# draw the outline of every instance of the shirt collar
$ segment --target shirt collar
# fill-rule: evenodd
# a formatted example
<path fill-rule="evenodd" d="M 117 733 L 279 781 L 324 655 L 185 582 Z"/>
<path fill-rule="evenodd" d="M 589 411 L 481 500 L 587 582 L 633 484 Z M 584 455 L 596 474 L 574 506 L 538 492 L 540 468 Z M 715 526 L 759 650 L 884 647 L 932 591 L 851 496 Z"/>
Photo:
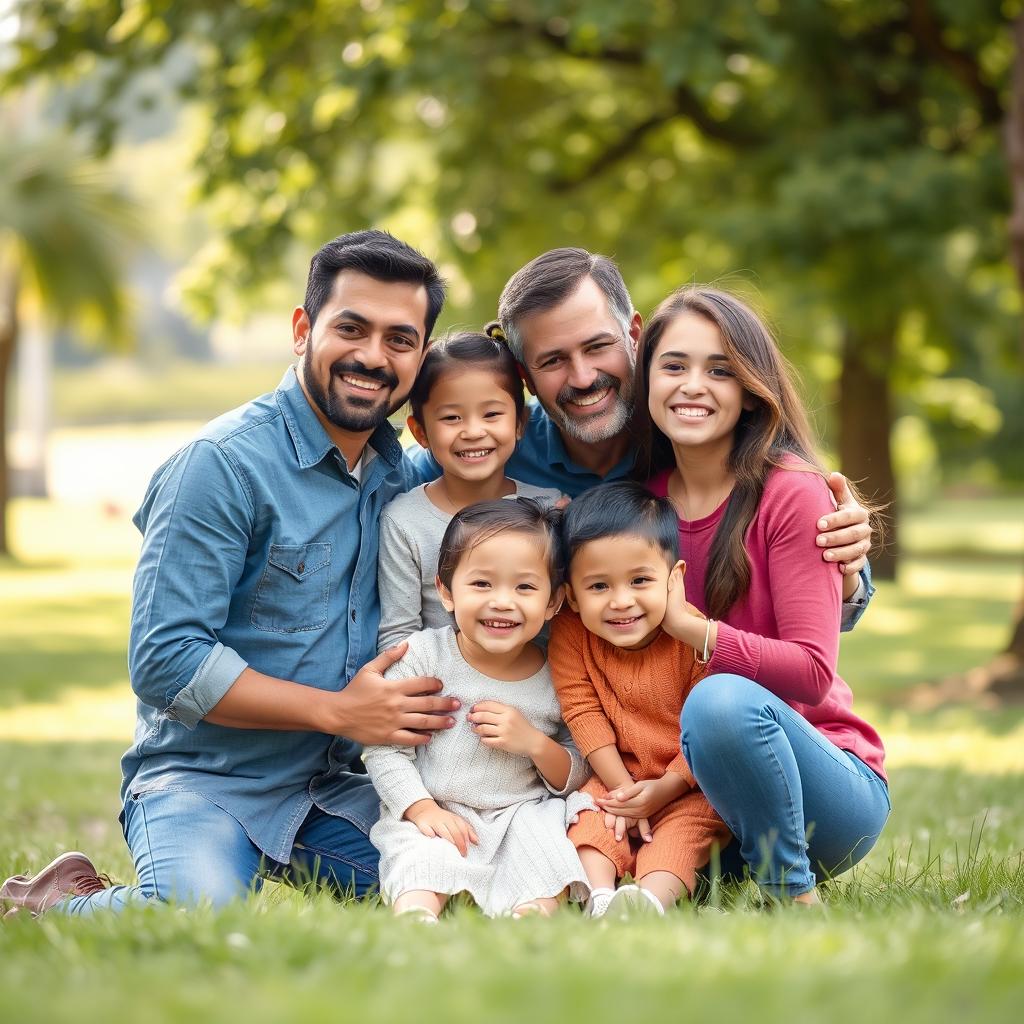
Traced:
<path fill-rule="evenodd" d="M 294 446 L 299 467 L 305 469 L 318 465 L 336 446 L 328 435 L 305 395 L 299 383 L 295 366 L 290 366 L 285 372 L 284 376 L 276 391 L 276 399 Z M 386 421 L 372 433 L 368 442 L 377 453 L 393 468 L 401 462 L 402 452 L 394 428 Z"/>
<path fill-rule="evenodd" d="M 593 471 L 584 467 L 573 461 L 566 448 L 562 434 L 553 420 L 537 399 L 533 399 L 535 406 L 532 410 L 531 417 L 536 417 L 541 430 L 545 456 L 548 464 L 561 467 L 565 470 L 576 475 L 589 476 L 596 476 Z M 632 470 L 635 460 L 635 451 L 629 450 L 626 455 L 603 479 L 610 480 L 628 475 Z"/>

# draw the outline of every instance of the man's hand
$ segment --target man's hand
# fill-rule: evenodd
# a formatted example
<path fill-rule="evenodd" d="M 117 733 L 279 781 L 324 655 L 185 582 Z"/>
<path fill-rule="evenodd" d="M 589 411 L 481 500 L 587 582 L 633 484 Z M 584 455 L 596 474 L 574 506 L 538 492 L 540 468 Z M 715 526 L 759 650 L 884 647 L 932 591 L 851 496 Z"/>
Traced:
<path fill-rule="evenodd" d="M 428 743 L 431 732 L 452 727 L 455 720 L 447 715 L 462 706 L 457 699 L 432 695 L 441 690 L 443 685 L 438 678 L 420 676 L 395 679 L 385 679 L 383 673 L 406 653 L 407 642 L 383 652 L 357 672 L 345 689 L 336 694 L 330 694 L 332 711 L 337 715 L 334 732 L 366 745 L 389 744 L 412 746 Z"/>
<path fill-rule="evenodd" d="M 860 506 L 850 492 L 845 476 L 834 471 L 828 478 L 828 484 L 833 493 L 838 506 L 836 511 L 820 519 L 817 524 L 819 533 L 815 541 L 819 547 L 824 548 L 823 556 L 825 560 L 838 563 L 840 571 L 848 578 L 856 576 L 865 565 L 870 548 L 872 531 L 867 510 Z M 844 599 L 848 596 L 844 585 Z M 854 584 L 849 593 L 856 589 Z"/>
<path fill-rule="evenodd" d="M 659 778 L 637 781 L 628 786 L 621 787 L 609 793 L 608 797 L 600 798 L 596 801 L 605 812 L 630 818 L 648 819 L 685 791 L 685 783 L 681 776 L 668 773 Z"/>
<path fill-rule="evenodd" d="M 404 817 L 414 823 L 422 834 L 429 837 L 440 837 L 454 844 L 464 858 L 467 854 L 469 844 L 478 844 L 478 838 L 473 828 L 465 819 L 458 815 L 443 809 L 433 800 L 424 799 L 413 804 L 404 812 Z"/>
<path fill-rule="evenodd" d="M 467 717 L 483 745 L 526 757 L 535 758 L 546 737 L 542 732 L 530 724 L 518 710 L 496 701 L 480 701 L 472 707 Z"/>

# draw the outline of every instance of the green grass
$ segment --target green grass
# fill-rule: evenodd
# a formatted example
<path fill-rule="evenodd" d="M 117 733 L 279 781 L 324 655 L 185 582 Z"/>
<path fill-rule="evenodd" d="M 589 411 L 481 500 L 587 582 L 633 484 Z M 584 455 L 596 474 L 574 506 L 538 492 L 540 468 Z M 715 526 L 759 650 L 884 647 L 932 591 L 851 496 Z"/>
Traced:
<path fill-rule="evenodd" d="M 414 1020 L 426 1016 L 456 1021 L 620 1021 L 627 1018 L 728 1020 L 743 1015 L 766 1021 L 858 1021 L 899 1017 L 910 1024 L 955 1018 L 990 1022 L 1016 1020 L 1024 993 L 1024 800 L 1024 714 L 953 707 L 924 716 L 903 710 L 900 695 L 922 682 L 983 662 L 1003 643 L 1021 584 L 1021 526 L 1017 503 L 943 503 L 908 521 L 903 537 L 909 552 L 898 584 L 883 584 L 868 615 L 843 644 L 842 671 L 888 743 L 894 812 L 881 841 L 859 869 L 828 887 L 822 912 L 765 909 L 751 886 L 726 890 L 718 909 L 682 907 L 667 920 L 594 925 L 569 912 L 552 921 L 487 921 L 460 906 L 434 930 L 394 921 L 379 906 L 337 905 L 328 898 L 271 886 L 244 906 L 183 914 L 161 907 L 87 920 L 14 920 L 0 927 L 0 1020 L 153 1021 L 238 1020 Z M 130 580 L 138 540 L 124 514 L 99 507 L 22 500 L 14 506 L 14 535 L 22 561 L 0 564 L 0 875 L 44 862 L 63 849 L 82 847 L 116 878 L 132 879 L 132 866 L 117 825 L 118 760 L 130 735 L 133 708 L 124 661 Z"/>
<path fill-rule="evenodd" d="M 53 376 L 53 405 L 59 425 L 127 423 L 180 419 L 204 421 L 246 402 L 254 396 L 274 390 L 279 384 L 290 355 L 287 345 L 282 341 L 281 359 L 265 363 L 194 363 L 181 360 L 170 361 L 166 366 L 147 367 L 133 360 L 104 360 L 89 368 L 59 368 Z"/>

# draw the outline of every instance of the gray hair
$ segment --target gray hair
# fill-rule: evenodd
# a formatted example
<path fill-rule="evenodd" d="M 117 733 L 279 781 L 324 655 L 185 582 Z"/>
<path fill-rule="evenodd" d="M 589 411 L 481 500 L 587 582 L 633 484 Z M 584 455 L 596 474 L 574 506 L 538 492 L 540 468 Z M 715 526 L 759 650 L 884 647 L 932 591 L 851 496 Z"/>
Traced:
<path fill-rule="evenodd" d="M 525 317 L 552 309 L 573 293 L 587 276 L 593 279 L 607 299 L 609 310 L 621 327 L 624 341 L 628 336 L 634 308 L 618 266 L 608 257 L 579 248 L 566 247 L 551 250 L 537 257 L 517 271 L 507 283 L 499 300 L 498 317 L 512 353 L 520 363 L 524 364 L 524 344 L 519 325 Z"/>

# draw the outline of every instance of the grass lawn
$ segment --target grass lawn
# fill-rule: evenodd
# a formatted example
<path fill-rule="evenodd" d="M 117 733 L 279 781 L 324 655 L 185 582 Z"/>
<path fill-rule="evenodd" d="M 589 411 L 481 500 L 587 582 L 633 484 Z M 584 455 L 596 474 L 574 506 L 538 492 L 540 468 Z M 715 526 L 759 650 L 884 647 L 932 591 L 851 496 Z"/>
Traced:
<path fill-rule="evenodd" d="M 1022 579 L 1020 502 L 941 503 L 905 525 L 906 558 L 899 585 L 882 585 L 867 617 L 843 643 L 842 671 L 888 743 L 894 812 L 881 841 L 859 869 L 828 887 L 823 911 L 764 910 L 751 888 L 727 891 L 718 907 L 682 907 L 666 920 L 592 924 L 571 912 L 549 921 L 484 921 L 472 908 L 459 907 L 434 930 L 394 921 L 380 907 L 349 905 L 271 886 L 249 903 L 216 914 L 155 907 L 87 920 L 13 920 L 0 928 L 0 1021 L 218 1021 L 230 1014 L 249 1024 L 283 1020 L 607 1021 L 676 1019 L 861 1022 L 873 1019 L 1003 1021 L 1018 1019 L 1024 994 L 1024 712 L 952 708 L 924 716 L 900 708 L 900 693 L 913 685 L 984 661 L 1003 643 Z M 13 508 L 14 537 L 22 560 L 0 564 L 0 877 L 46 861 L 63 849 L 81 847 L 117 879 L 134 877 L 117 822 L 118 758 L 130 737 L 133 707 L 125 666 L 128 595 L 137 542 L 126 515 L 117 507 L 22 500 Z"/>

